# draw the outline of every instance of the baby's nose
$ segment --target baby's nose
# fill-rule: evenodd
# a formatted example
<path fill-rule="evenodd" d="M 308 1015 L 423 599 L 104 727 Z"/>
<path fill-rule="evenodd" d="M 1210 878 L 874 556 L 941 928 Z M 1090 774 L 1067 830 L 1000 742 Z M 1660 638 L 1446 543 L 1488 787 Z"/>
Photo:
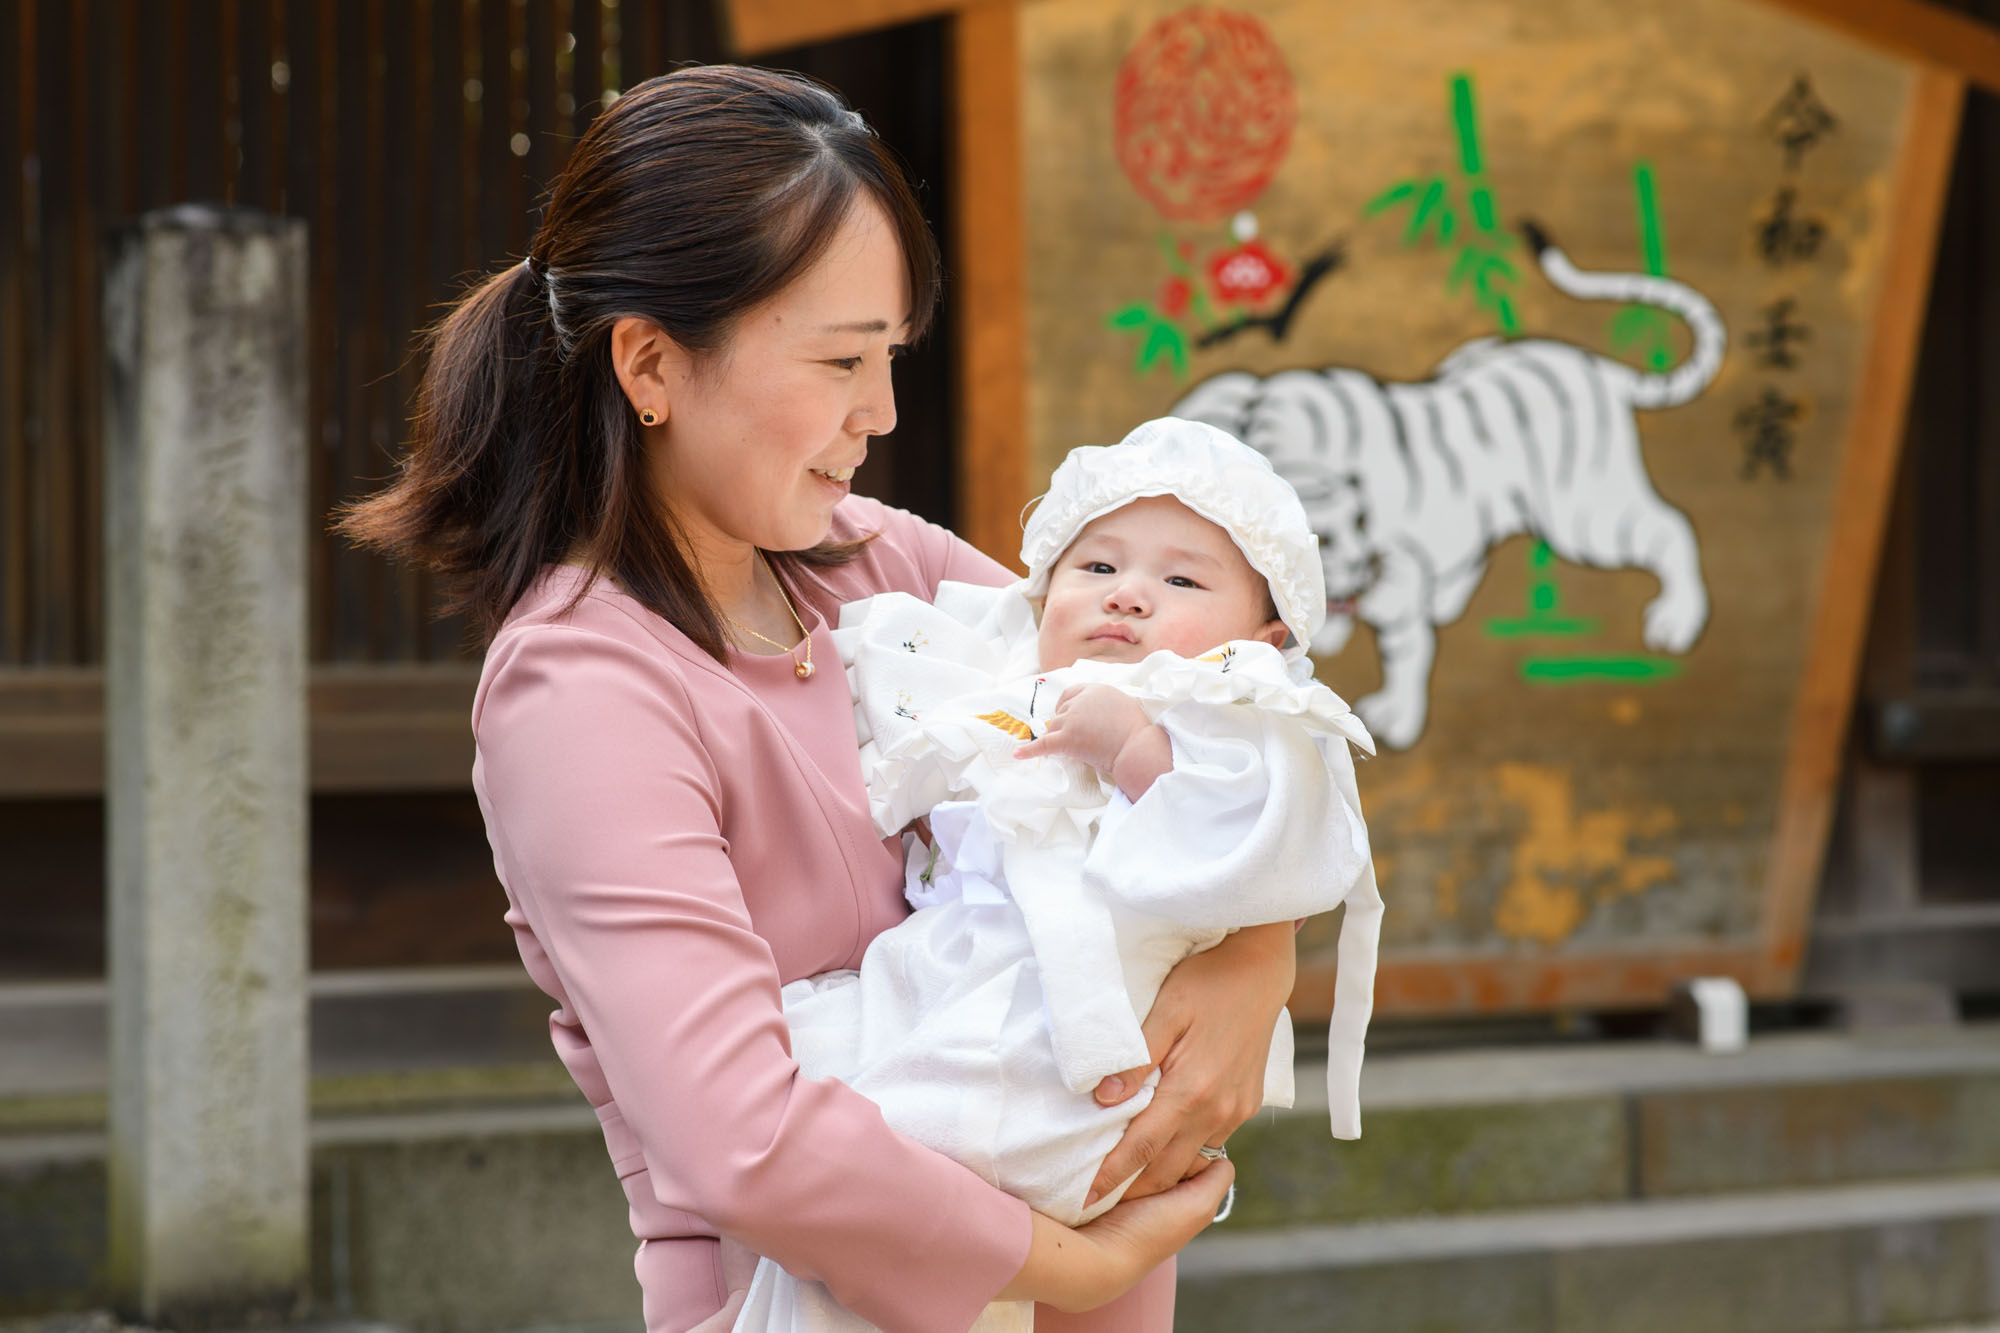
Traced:
<path fill-rule="evenodd" d="M 1106 607 L 1127 614 L 1144 614 L 1147 606 L 1147 602 L 1141 589 L 1135 585 L 1119 584 L 1108 591 L 1105 600 Z"/>

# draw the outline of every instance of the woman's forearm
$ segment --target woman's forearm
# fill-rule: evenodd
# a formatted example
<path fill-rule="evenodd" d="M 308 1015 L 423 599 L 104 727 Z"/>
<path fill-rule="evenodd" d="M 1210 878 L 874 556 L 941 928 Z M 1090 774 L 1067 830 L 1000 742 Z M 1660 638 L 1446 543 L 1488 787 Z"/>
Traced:
<path fill-rule="evenodd" d="M 1239 962 L 1255 976 L 1265 979 L 1277 1001 L 1272 1011 L 1274 1020 L 1277 1007 L 1282 1007 L 1296 980 L 1296 935 L 1300 923 L 1287 921 L 1238 929 L 1213 947 L 1234 964 Z"/>
<path fill-rule="evenodd" d="M 1029 1253 L 1019 1272 L 996 1299 L 1005 1301 L 1034 1300 L 1068 1312 L 1092 1307 L 1077 1302 L 1084 1286 L 1096 1279 L 1106 1278 L 1091 1249 L 1076 1231 L 1037 1211 L 1032 1214 L 1033 1232 Z M 1093 1275 L 1093 1267 L 1101 1269 Z"/>
<path fill-rule="evenodd" d="M 996 1300 L 1034 1300 L 1068 1313 L 1091 1310 L 1118 1298 L 1164 1261 L 1173 1256 L 1210 1223 L 1235 1173 L 1225 1160 L 1165 1192 L 1142 1200 L 1125 1201 L 1080 1228 L 1071 1228 L 1040 1213 L 1032 1214 L 1033 1230 L 1029 1254 L 1013 1280 L 997 1295 Z"/>

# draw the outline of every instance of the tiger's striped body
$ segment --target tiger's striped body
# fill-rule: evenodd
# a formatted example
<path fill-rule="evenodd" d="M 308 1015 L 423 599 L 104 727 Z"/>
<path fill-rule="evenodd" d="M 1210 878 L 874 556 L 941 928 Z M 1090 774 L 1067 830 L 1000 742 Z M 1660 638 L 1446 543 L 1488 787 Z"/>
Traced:
<path fill-rule="evenodd" d="M 1573 296 L 1655 304 L 1683 317 L 1694 331 L 1693 353 L 1673 371 L 1651 375 L 1585 349 L 1554 340 L 1480 338 L 1453 351 L 1429 382 L 1387 384 L 1355 369 L 1290 370 L 1264 378 L 1240 372 L 1220 374 L 1195 387 L 1172 412 L 1228 430 L 1263 452 L 1298 490 L 1319 535 L 1329 601 L 1328 625 L 1312 646 L 1317 653 L 1337 652 L 1352 628 L 1349 610 L 1376 630 L 1385 684 L 1356 707 L 1378 739 L 1405 749 L 1423 733 L 1437 626 L 1456 621 L 1484 576 L 1490 549 L 1511 535 L 1532 534 L 1569 562 L 1603 568 L 1644 568 L 1659 578 L 1662 590 L 1645 611 L 1644 640 L 1655 651 L 1685 652 L 1701 634 L 1709 610 L 1695 533 L 1685 516 L 1658 496 L 1646 471 L 1634 411 L 1675 407 L 1701 393 L 1719 368 L 1726 335 L 1712 305 L 1686 285 L 1650 276 L 1583 273 L 1539 236 L 1531 236 L 1550 282 Z"/>

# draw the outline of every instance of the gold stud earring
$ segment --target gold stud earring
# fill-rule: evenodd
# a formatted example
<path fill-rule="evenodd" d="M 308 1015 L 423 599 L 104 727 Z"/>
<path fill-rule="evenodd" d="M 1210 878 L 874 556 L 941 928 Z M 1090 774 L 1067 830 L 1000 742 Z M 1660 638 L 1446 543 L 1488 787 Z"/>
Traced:
<path fill-rule="evenodd" d="M 639 416 L 643 425 L 650 427 L 658 424 L 660 417 L 653 409 L 647 408 L 640 411 Z"/>

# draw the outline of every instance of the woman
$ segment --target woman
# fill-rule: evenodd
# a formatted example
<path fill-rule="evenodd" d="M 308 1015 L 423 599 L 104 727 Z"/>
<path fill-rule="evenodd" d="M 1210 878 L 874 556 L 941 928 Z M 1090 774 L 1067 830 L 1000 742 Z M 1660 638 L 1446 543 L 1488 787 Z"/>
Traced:
<path fill-rule="evenodd" d="M 846 492 L 869 439 L 895 426 L 889 360 L 927 325 L 939 285 L 936 252 L 905 179 L 857 115 L 817 84 L 763 70 L 690 67 L 632 89 L 598 117 L 556 182 L 528 259 L 475 289 L 434 333 L 409 458 L 397 483 L 344 516 L 346 532 L 436 569 L 491 638 L 475 709 L 475 782 L 524 964 L 554 1000 L 554 1044 L 597 1111 L 630 1205 L 648 1330 L 727 1329 L 758 1253 L 827 1285 L 845 1305 L 889 1331 L 962 1329 L 993 1298 L 1044 1301 L 1036 1327 L 1152 1333 L 1171 1328 L 1173 1256 L 1208 1220 L 1231 1173 L 1202 1159 L 1256 1107 L 1267 1043 L 1294 970 L 1289 927 L 1247 930 L 1175 971 L 1146 1025 L 1161 1090 L 1104 1166 L 1103 1185 L 1144 1169 L 1127 1202 L 1086 1228 L 1067 1229 L 886 1128 L 874 1106 L 842 1085 L 797 1077 L 777 995 L 782 982 L 857 963 L 872 936 L 902 916 L 900 849 L 871 832 L 845 682 L 826 630 L 842 601 L 896 588 L 929 598 L 942 578 L 999 583 L 1008 573 L 939 528 Z M 1107 1102 L 1136 1091 L 1143 1068 L 1098 1089 Z"/>

